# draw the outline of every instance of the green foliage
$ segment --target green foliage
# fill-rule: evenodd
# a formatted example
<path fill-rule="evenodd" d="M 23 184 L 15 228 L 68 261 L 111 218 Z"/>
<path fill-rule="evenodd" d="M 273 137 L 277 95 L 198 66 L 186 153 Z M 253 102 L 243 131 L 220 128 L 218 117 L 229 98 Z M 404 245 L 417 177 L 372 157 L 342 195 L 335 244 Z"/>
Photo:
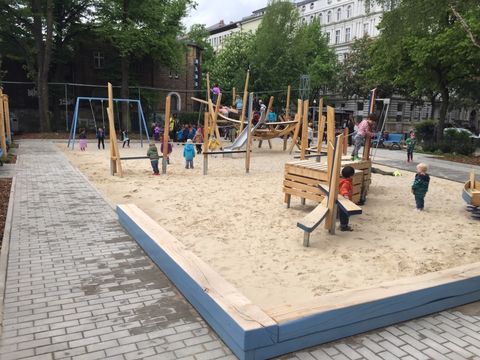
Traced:
<path fill-rule="evenodd" d="M 377 79 L 385 80 L 391 82 L 395 88 L 412 97 L 429 96 L 437 92 L 441 95 L 442 105 L 438 125 L 437 140 L 441 140 L 446 116 L 451 96 L 457 95 L 466 88 L 478 88 L 480 53 L 466 34 L 464 29 L 458 20 L 453 16 L 450 6 L 452 0 L 402 0 L 394 10 L 385 13 L 379 26 L 381 34 L 375 44 L 372 53 L 374 66 L 372 71 Z M 462 5 L 462 11 L 466 14 L 479 14 L 478 1 L 474 0 L 466 0 Z M 473 16 L 468 18 L 473 22 L 473 29 L 478 25 L 480 17 Z"/>
<path fill-rule="evenodd" d="M 213 61 L 210 74 L 211 84 L 218 83 L 222 90 L 229 91 L 235 86 L 238 93 L 244 90 L 246 72 L 249 68 L 253 50 L 253 45 L 254 35 L 250 32 L 238 32 L 230 35 L 225 41 L 223 47 L 219 52 Z"/>
<path fill-rule="evenodd" d="M 445 153 L 450 152 L 463 155 L 471 155 L 475 150 L 474 142 L 470 137 L 468 133 L 460 131 L 446 129 L 444 138 L 442 143 L 441 142 L 439 147 L 441 151 Z"/>
<path fill-rule="evenodd" d="M 368 36 L 364 36 L 363 38 L 356 39 L 353 43 L 351 49 L 344 62 L 339 65 L 338 84 L 337 88 L 345 98 L 349 98 L 355 96 L 363 97 L 366 98 L 370 90 L 376 85 L 369 71 L 373 67 L 373 62 L 369 54 L 371 50 L 374 40 Z"/>
<path fill-rule="evenodd" d="M 427 142 L 435 140 L 434 139 L 435 124 L 433 120 L 425 120 L 420 122 L 415 125 L 415 132 L 416 136 L 419 141 L 423 141 Z"/>
<path fill-rule="evenodd" d="M 154 0 L 103 0 L 96 5 L 97 11 L 98 33 L 115 47 L 121 57 L 140 57 L 148 55 L 167 65 L 178 64 L 183 49 L 176 38 L 182 31 L 181 20 L 185 14 L 187 7 L 193 2 L 189 0 L 158 1 Z"/>

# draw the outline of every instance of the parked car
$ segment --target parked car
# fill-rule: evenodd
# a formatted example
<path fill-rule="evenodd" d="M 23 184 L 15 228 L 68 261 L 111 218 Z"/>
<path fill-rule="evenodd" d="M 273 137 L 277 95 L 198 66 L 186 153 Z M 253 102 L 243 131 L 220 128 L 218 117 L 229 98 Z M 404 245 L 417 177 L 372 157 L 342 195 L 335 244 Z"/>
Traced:
<path fill-rule="evenodd" d="M 467 133 L 468 134 L 470 138 L 475 139 L 480 139 L 480 135 L 476 135 L 469 130 L 470 129 L 462 128 L 458 128 L 453 127 L 449 128 L 445 128 L 444 130 L 444 134 L 445 134 L 450 131 L 461 132 Z"/>

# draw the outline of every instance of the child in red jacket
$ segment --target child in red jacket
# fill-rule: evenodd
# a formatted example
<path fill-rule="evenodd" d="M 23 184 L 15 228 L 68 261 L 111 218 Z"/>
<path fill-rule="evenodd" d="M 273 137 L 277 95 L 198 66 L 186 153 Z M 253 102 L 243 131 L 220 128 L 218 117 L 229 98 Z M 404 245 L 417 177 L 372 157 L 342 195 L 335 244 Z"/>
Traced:
<path fill-rule="evenodd" d="M 339 183 L 339 195 L 349 200 L 352 200 L 353 190 L 353 176 L 355 172 L 354 168 L 350 166 L 345 166 L 342 170 L 341 174 L 342 178 Z M 349 225 L 349 217 L 348 213 L 343 212 L 339 207 L 340 229 L 342 231 L 354 231 Z"/>

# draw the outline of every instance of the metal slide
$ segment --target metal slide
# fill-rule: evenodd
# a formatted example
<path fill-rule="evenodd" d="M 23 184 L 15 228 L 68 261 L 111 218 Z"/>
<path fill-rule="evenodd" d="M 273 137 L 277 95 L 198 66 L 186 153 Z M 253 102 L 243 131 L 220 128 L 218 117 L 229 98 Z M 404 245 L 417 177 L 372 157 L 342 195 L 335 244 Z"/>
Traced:
<path fill-rule="evenodd" d="M 235 140 L 231 145 L 223 148 L 224 151 L 231 151 L 236 150 L 242 148 L 245 144 L 247 140 L 248 136 L 248 125 L 247 125 L 242 132 Z M 259 120 L 255 126 L 254 125 L 252 129 L 251 130 L 252 135 L 256 129 L 265 122 L 265 118 L 262 113 Z"/>

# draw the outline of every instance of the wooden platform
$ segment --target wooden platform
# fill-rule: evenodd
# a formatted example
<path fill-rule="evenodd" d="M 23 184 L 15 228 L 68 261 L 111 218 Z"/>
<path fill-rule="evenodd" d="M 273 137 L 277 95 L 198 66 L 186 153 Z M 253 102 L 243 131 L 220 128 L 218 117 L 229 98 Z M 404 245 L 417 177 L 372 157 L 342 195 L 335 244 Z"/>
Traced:
<path fill-rule="evenodd" d="M 134 205 L 118 205 L 117 210 L 119 221 L 157 265 L 169 278 L 229 347 L 240 360 L 263 360 L 338 339 L 480 300 L 480 263 L 473 264 L 414 277 L 402 279 L 367 288 L 348 290 L 321 296 L 315 300 L 305 303 L 290 304 L 270 309 L 262 309 L 254 304 L 204 262 L 188 250 L 174 237 Z"/>
<path fill-rule="evenodd" d="M 291 195 L 317 202 L 321 202 L 324 196 L 318 187 L 321 184 L 327 184 L 328 180 L 327 169 L 327 165 L 319 163 L 314 160 L 295 160 L 285 164 L 284 180 L 283 184 L 284 200 L 289 206 Z M 355 169 L 355 173 L 353 177 L 353 194 L 352 201 L 357 204 L 360 200 L 362 190 L 365 186 L 365 196 L 368 192 L 368 190 L 371 180 L 371 161 L 342 161 L 342 167 L 349 165 Z"/>

